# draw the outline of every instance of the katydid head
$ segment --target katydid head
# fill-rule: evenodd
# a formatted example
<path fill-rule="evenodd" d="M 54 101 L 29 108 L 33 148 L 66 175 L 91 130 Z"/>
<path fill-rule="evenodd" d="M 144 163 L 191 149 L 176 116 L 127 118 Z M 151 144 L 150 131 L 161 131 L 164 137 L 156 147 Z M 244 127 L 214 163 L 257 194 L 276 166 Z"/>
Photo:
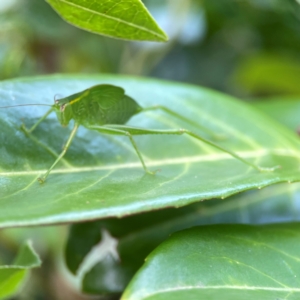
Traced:
<path fill-rule="evenodd" d="M 73 116 L 72 108 L 67 98 L 62 98 L 64 99 L 55 100 L 54 109 L 56 113 L 58 119 L 62 126 L 67 126 L 72 118 Z"/>

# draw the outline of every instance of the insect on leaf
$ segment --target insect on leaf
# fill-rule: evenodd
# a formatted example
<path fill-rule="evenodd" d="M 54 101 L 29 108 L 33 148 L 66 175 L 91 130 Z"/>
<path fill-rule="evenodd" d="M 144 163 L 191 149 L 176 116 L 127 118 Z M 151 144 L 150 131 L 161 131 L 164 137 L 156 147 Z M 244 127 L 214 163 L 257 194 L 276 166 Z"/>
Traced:
<path fill-rule="evenodd" d="M 298 137 L 282 126 L 253 108 L 228 96 L 195 86 L 152 80 L 111 76 L 46 76 L 37 78 L 9 80 L 0 83 L 0 106 L 18 104 L 39 103 L 53 104 L 54 95 L 58 94 L 68 96 L 99 84 L 111 84 L 120 87 L 142 107 L 148 107 L 156 104 L 168 107 L 189 120 L 195 121 L 194 125 L 171 116 L 160 110 L 141 113 L 133 116 L 126 124 L 148 129 L 171 129 L 186 128 L 238 154 L 246 160 L 263 167 L 281 166 L 273 172 L 261 172 L 239 161 L 228 154 L 186 135 L 153 135 L 135 136 L 134 139 L 150 171 L 161 170 L 154 175 L 146 174 L 127 136 L 114 136 L 100 133 L 80 126 L 78 132 L 65 156 L 53 170 L 44 185 L 37 184 L 37 180 L 50 166 L 61 151 L 70 133 L 71 127 L 61 127 L 54 113 L 38 126 L 32 135 L 34 139 L 28 138 L 20 129 L 22 122 L 29 128 L 44 114 L 47 108 L 40 106 L 17 107 L 8 109 L 0 109 L 0 191 L 0 226 L 49 224 L 79 221 L 116 216 L 121 216 L 168 207 L 178 207 L 205 199 L 222 198 L 248 189 L 259 188 L 275 183 L 300 180 L 299 163 L 299 144 Z M 197 123 L 223 137 L 219 139 L 202 130 Z"/>

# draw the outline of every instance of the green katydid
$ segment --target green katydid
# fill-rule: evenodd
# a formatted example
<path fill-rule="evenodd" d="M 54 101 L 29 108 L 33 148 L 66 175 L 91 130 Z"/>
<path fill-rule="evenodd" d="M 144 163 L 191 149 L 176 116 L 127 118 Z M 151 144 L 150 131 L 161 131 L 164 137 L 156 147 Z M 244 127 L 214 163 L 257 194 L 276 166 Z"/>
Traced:
<path fill-rule="evenodd" d="M 89 129 L 95 130 L 101 133 L 113 135 L 122 135 L 128 137 L 146 173 L 155 174 L 155 172 L 149 171 L 137 146 L 133 138 L 136 135 L 160 134 L 173 135 L 180 135 L 185 134 L 227 153 L 233 157 L 259 171 L 271 171 L 275 168 L 263 168 L 252 163 L 244 159 L 235 153 L 187 129 L 167 129 L 163 130 L 157 129 L 151 129 L 134 127 L 125 125 L 128 120 L 136 114 L 147 111 L 159 109 L 172 116 L 190 124 L 200 126 L 191 120 L 186 118 L 164 106 L 156 106 L 143 108 L 133 99 L 126 95 L 123 88 L 107 84 L 99 84 L 85 90 L 57 100 L 45 114 L 29 129 L 22 125 L 22 129 L 27 135 L 31 135 L 36 128 L 51 112 L 55 111 L 58 119 L 62 126 L 67 126 L 72 119 L 74 119 L 74 126 L 68 139 L 61 153 L 43 176 L 37 178 L 40 183 L 44 182 L 52 170 L 65 154 L 77 132 L 79 126 L 81 125 Z M 208 129 L 202 128 L 201 129 L 213 135 Z"/>

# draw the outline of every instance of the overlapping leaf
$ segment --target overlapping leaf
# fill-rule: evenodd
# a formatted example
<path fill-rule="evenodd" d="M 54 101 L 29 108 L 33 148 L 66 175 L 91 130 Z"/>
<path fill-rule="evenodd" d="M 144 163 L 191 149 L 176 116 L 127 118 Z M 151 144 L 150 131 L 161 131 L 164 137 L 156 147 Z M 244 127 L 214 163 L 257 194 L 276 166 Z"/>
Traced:
<path fill-rule="evenodd" d="M 71 229 L 65 253 L 67 266 L 72 273 L 84 273 L 82 277 L 82 290 L 87 293 L 96 294 L 121 293 L 134 275 L 143 264 L 146 257 L 161 243 L 176 231 L 200 225 L 234 223 L 242 223 L 255 224 L 281 222 L 292 222 L 300 220 L 299 200 L 299 184 L 278 184 L 261 190 L 251 191 L 241 194 L 224 201 L 216 200 L 194 204 L 178 209 L 168 209 L 136 215 L 121 219 L 110 219 L 102 221 L 74 224 Z M 117 242 L 115 246 L 104 249 L 106 239 L 100 236 L 105 228 Z M 93 255 L 96 246 L 98 255 Z M 114 251 L 118 251 L 116 255 L 112 255 Z M 109 280 L 113 276 L 114 280 Z"/>
<path fill-rule="evenodd" d="M 167 41 L 167 36 L 160 28 L 140 0 L 126 0 L 128 1 L 112 0 L 91 1 L 83 0 L 46 0 L 66 21 L 80 28 L 96 33 L 112 37 L 132 40 Z"/>
<path fill-rule="evenodd" d="M 221 225 L 197 227 L 176 233 L 158 247 L 147 259 L 145 264 L 135 276 L 127 288 L 121 299 L 125 300 L 187 299 L 209 299 L 213 300 L 222 299 L 229 300 L 248 299 L 299 299 L 300 293 L 299 285 L 300 267 L 300 261 L 299 224 L 280 224 L 255 227 L 243 225 Z"/>
<path fill-rule="evenodd" d="M 162 104 L 227 138 L 220 140 L 215 140 L 201 129 L 159 111 L 137 115 L 130 120 L 129 125 L 150 128 L 187 128 L 237 153 L 245 159 L 265 167 L 282 166 L 273 172 L 260 172 L 216 149 L 186 136 L 141 136 L 135 138 L 149 168 L 153 170 L 161 169 L 155 176 L 145 174 L 137 157 L 126 137 L 106 136 L 81 128 L 63 161 L 55 168 L 44 185 L 39 185 L 36 179 L 54 162 L 54 153 L 59 153 L 70 132 L 70 128 L 62 128 L 53 114 L 35 130 L 33 140 L 28 138 L 19 129 L 23 121 L 28 128 L 48 109 L 43 107 L 20 107 L 0 110 L 1 131 L 0 136 L 0 223 L 1 227 L 35 224 L 44 224 L 70 222 L 115 216 L 120 216 L 173 206 L 178 207 L 200 200 L 218 197 L 225 197 L 244 190 L 263 187 L 273 183 L 299 180 L 299 143 L 297 137 L 280 125 L 246 105 L 227 96 L 199 87 L 159 81 L 109 76 L 52 76 L 46 77 L 5 81 L 0 84 L 0 93 L 1 105 L 33 103 L 53 103 L 54 94 L 66 96 L 99 83 L 109 83 L 121 86 L 144 107 L 156 104 Z"/>

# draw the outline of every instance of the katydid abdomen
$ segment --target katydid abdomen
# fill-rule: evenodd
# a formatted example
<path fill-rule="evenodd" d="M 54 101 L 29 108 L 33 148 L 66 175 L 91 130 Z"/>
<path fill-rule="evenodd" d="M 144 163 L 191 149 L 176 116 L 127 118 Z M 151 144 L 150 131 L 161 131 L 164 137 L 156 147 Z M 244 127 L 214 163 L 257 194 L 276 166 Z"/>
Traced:
<path fill-rule="evenodd" d="M 123 124 L 124 124 L 134 115 L 141 111 L 140 106 L 131 98 L 125 95 L 122 99 L 108 103 L 102 103 L 101 98 L 92 100 L 88 99 L 82 99 L 82 101 L 75 103 L 71 107 L 73 113 L 73 117 L 76 122 L 86 127 L 93 125 Z"/>

